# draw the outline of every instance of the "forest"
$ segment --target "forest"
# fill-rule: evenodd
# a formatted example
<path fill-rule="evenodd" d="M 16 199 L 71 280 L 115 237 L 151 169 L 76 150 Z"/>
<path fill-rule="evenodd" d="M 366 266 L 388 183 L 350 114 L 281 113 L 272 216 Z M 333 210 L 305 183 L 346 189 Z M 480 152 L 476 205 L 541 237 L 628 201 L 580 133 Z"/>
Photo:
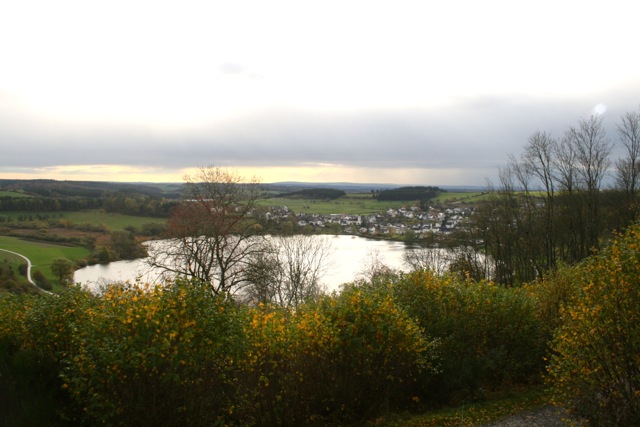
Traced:
<path fill-rule="evenodd" d="M 394 189 L 387 189 L 375 193 L 375 197 L 379 200 L 384 201 L 412 200 L 417 201 L 425 201 L 435 197 L 444 190 L 439 189 L 438 187 L 413 186 L 411 187 L 401 187 Z"/>

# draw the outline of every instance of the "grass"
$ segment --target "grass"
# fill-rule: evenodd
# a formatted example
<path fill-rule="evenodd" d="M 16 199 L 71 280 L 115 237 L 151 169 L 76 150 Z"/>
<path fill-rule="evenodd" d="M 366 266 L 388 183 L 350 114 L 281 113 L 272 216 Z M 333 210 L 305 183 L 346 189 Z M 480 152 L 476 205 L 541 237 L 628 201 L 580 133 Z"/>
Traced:
<path fill-rule="evenodd" d="M 96 210 L 94 211 L 88 211 L 68 212 L 64 213 L 64 217 L 75 223 L 105 224 L 111 231 L 119 230 L 123 230 L 127 227 L 131 226 L 139 228 L 146 223 L 166 223 L 166 218 L 147 217 L 135 216 L 116 213 L 108 213 L 101 210 Z"/>
<path fill-rule="evenodd" d="M 384 212 L 389 209 L 397 209 L 401 207 L 408 207 L 417 205 L 417 201 L 379 201 L 373 198 L 370 193 L 351 193 L 334 200 L 311 200 L 296 198 L 287 198 L 275 197 L 262 200 L 259 203 L 264 206 L 286 206 L 295 213 L 320 214 L 326 215 L 330 214 L 363 215 L 374 214 Z M 476 192 L 448 192 L 442 193 L 431 201 L 432 204 L 476 203 L 482 201 L 488 197 L 488 193 Z"/>
<path fill-rule="evenodd" d="M 34 242 L 13 237 L 4 236 L 0 236 L 0 248 L 5 249 L 19 253 L 30 259 L 32 263 L 32 270 L 40 270 L 53 284 L 57 281 L 51 273 L 50 268 L 53 259 L 59 257 L 65 257 L 72 260 L 88 256 L 90 252 L 87 248 L 72 246 L 65 246 L 39 242 Z M 8 253 L 0 252 L 0 257 L 9 259 Z M 23 262 L 22 258 L 13 257 L 18 264 Z"/>
<path fill-rule="evenodd" d="M 366 195 L 362 194 L 349 194 L 334 200 L 313 200 L 293 198 L 271 198 L 260 201 L 260 204 L 266 206 L 286 206 L 295 213 L 320 214 L 326 215 L 331 214 L 358 215 L 363 215 L 379 213 L 383 212 L 390 208 L 395 209 L 405 206 L 413 206 L 416 202 L 410 202 L 386 201 L 380 202 L 372 198 L 370 194 Z"/>
<path fill-rule="evenodd" d="M 19 192 L 14 191 L 0 190 L 0 197 L 4 197 L 25 198 L 29 198 L 33 197 L 33 196 Z"/>
<path fill-rule="evenodd" d="M 488 197 L 489 193 L 483 192 L 445 192 L 440 194 L 434 199 L 433 198 L 433 203 L 476 203 L 482 201 Z"/>
<path fill-rule="evenodd" d="M 33 265 L 32 275 L 35 270 L 40 270 L 54 285 L 54 290 L 57 290 L 57 280 L 50 271 L 52 260 L 58 257 L 63 257 L 73 260 L 84 258 L 90 255 L 90 250 L 84 247 L 74 246 L 68 246 L 6 236 L 0 236 L 0 249 L 5 249 L 19 253 L 30 259 Z M 21 216 L 31 216 L 35 218 L 38 215 L 47 216 L 51 219 L 64 218 L 75 224 L 105 225 L 109 231 L 116 231 L 123 230 L 128 227 L 134 227 L 139 229 L 146 223 L 165 223 L 166 219 L 162 218 L 134 216 L 115 213 L 108 213 L 101 210 L 92 210 L 90 211 L 58 212 L 1 212 L 5 216 L 9 216 L 16 220 Z M 12 267 L 17 269 L 18 265 L 22 263 L 22 259 L 16 257 L 11 259 Z M 9 254 L 5 252 L 0 252 L 0 256 L 9 260 Z"/>
<path fill-rule="evenodd" d="M 6 262 L 11 268 L 15 274 L 18 279 L 26 283 L 26 279 L 23 278 L 19 273 L 19 265 L 24 263 L 24 259 L 14 254 L 2 251 L 0 251 L 0 263 Z"/>
<path fill-rule="evenodd" d="M 442 426 L 461 427 L 475 427 L 490 423 L 516 414 L 538 409 L 549 404 L 546 391 L 541 387 L 534 387 L 523 390 L 516 390 L 507 394 L 494 396 L 485 401 L 432 411 L 420 415 L 410 414 L 393 414 L 375 421 L 372 425 L 383 427 L 438 427 Z"/>

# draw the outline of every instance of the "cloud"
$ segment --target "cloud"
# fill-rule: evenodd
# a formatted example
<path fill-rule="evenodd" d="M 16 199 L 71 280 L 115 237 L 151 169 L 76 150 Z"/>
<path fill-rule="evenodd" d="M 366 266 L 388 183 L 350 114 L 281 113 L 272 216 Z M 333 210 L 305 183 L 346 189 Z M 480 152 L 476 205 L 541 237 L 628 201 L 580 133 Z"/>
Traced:
<path fill-rule="evenodd" d="M 229 62 L 221 64 L 218 68 L 222 74 L 241 74 L 245 72 L 245 68 L 243 65 L 236 63 L 230 62 Z"/>
<path fill-rule="evenodd" d="M 113 171 L 112 165 L 122 165 L 121 174 L 131 174 L 135 168 L 141 171 L 170 171 L 212 164 L 248 168 L 307 168 L 314 166 L 331 173 L 330 177 L 337 181 L 344 180 L 339 173 L 350 177 L 353 169 L 363 170 L 361 177 L 390 176 L 404 179 L 410 172 L 416 181 L 427 179 L 435 185 L 434 177 L 451 181 L 464 179 L 478 183 L 506 162 L 509 153 L 518 154 L 531 134 L 538 130 L 550 131 L 553 137 L 561 137 L 565 129 L 596 111 L 604 116 L 607 133 L 612 140 L 616 139 L 615 123 L 624 112 L 636 110 L 640 99 L 640 88 L 634 81 L 606 91 L 565 98 L 516 94 L 475 95 L 450 97 L 446 103 L 419 106 L 330 109 L 274 105 L 245 110 L 229 116 L 221 116 L 214 112 L 203 115 L 201 119 L 191 124 L 169 124 L 157 121 L 112 119 L 108 116 L 95 120 L 77 118 L 68 120 L 34 109 L 27 109 L 20 99 L 5 91 L 0 93 L 0 140 L 4 141 L 0 174 L 36 167 L 38 175 L 47 172 L 86 174 L 98 168 L 85 169 L 84 165 L 107 165 L 104 171 Z M 237 62 L 221 64 L 220 72 L 231 76 L 248 74 L 247 68 Z"/>

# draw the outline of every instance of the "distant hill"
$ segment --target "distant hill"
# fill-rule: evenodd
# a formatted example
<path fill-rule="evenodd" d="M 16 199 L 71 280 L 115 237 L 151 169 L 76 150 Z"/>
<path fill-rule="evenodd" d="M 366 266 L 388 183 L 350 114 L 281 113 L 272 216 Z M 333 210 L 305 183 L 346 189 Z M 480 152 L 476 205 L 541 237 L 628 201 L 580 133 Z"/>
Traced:
<path fill-rule="evenodd" d="M 381 190 L 399 187 L 395 184 L 358 183 L 338 182 L 329 182 L 325 183 L 307 182 L 285 181 L 265 184 L 267 188 L 274 191 L 287 192 L 301 191 L 305 189 L 324 188 L 335 189 L 344 191 L 347 193 L 356 193 L 369 192 L 373 190 Z"/>

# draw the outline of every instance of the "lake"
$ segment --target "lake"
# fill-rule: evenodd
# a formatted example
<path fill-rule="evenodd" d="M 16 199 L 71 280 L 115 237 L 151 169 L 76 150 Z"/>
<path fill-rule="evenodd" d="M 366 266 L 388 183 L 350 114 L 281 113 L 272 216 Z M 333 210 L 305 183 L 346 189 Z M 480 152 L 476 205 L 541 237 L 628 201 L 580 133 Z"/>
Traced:
<path fill-rule="evenodd" d="M 394 269 L 406 269 L 403 260 L 404 251 L 410 250 L 404 243 L 382 240 L 375 240 L 352 236 L 338 235 L 336 236 L 317 236 L 329 239 L 331 243 L 331 254 L 327 263 L 327 270 L 321 281 L 329 291 L 338 290 L 341 284 L 353 281 L 371 262 L 371 260 L 375 255 L 384 264 Z M 74 281 L 92 288 L 105 284 L 128 281 L 133 282 L 137 280 L 148 283 L 160 282 L 158 271 L 152 271 L 143 258 L 138 260 L 113 262 L 105 265 L 93 265 L 75 271 Z"/>

